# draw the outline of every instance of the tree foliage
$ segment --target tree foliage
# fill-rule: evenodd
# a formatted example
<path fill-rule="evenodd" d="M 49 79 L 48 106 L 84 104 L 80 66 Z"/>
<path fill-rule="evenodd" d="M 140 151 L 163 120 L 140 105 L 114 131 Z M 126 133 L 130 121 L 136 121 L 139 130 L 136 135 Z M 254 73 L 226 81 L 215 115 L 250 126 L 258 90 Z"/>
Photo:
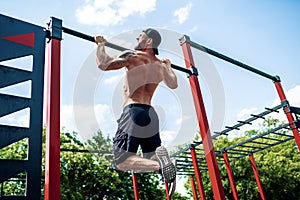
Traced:
<path fill-rule="evenodd" d="M 13 144 L 8 146 L 1 149 L 0 150 L 0 159 L 6 159 L 11 160 L 9 159 L 18 160 L 26 160 L 28 155 L 27 156 L 28 150 L 28 139 L 23 139 Z M 26 191 L 26 186 L 25 182 L 26 174 L 25 172 L 21 172 L 21 173 L 7 181 L 5 181 L 0 185 L 1 189 L 1 196 L 10 195 L 24 195 Z"/>
<path fill-rule="evenodd" d="M 67 141 L 72 141 L 64 144 L 63 139 L 62 140 L 62 146 L 67 144 L 67 148 L 77 149 L 82 149 L 84 148 L 90 151 L 86 153 L 68 152 L 63 152 L 61 158 L 61 191 L 62 199 L 74 200 L 87 199 L 105 199 L 109 200 L 124 199 L 134 199 L 131 173 L 115 170 L 113 167 L 113 156 L 111 151 L 112 147 L 112 140 L 109 138 L 104 138 L 101 132 L 98 132 L 92 139 L 87 141 L 85 145 L 79 142 L 75 143 L 74 141 L 79 141 L 75 133 L 71 136 L 69 133 Z M 162 189 L 158 187 L 160 186 L 159 179 L 157 174 L 145 174 L 137 174 L 139 189 L 139 194 L 142 199 L 162 199 L 163 193 Z"/>
<path fill-rule="evenodd" d="M 60 159 L 61 167 L 61 200 L 96 200 L 100 199 L 113 200 L 123 200 L 134 199 L 132 176 L 131 172 L 127 172 L 115 170 L 113 164 L 113 155 L 111 151 L 112 147 L 112 139 L 108 137 L 104 138 L 100 130 L 98 131 L 93 138 L 85 143 L 81 142 L 77 133 L 67 131 L 63 129 L 60 134 L 61 144 L 61 155 Z M 163 184 L 161 176 L 155 173 L 137 173 L 138 187 L 140 199 L 147 200 L 161 200 L 166 198 Z M 1 159 L 27 159 L 27 140 L 23 140 L 0 150 Z M 25 191 L 25 178 L 16 177 L 4 183 L 2 189 L 2 195 L 24 195 Z M 45 169 L 45 128 L 43 134 L 43 157 L 42 168 L 43 174 Z M 188 199 L 177 193 L 172 199 L 177 200 L 186 200 Z M 81 151 L 86 149 L 86 152 Z"/>

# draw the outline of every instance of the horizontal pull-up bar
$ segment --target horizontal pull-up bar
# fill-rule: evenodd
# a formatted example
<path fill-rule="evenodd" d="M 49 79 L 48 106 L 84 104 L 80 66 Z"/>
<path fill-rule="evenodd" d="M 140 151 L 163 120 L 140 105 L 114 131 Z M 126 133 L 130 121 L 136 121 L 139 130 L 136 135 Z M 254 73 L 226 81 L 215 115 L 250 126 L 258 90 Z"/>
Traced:
<path fill-rule="evenodd" d="M 91 42 L 95 42 L 94 37 L 87 35 L 77 31 L 75 31 L 71 29 L 64 27 L 62 27 L 63 32 L 67 33 L 68 34 L 72 35 L 76 37 L 78 37 L 82 39 L 87 40 Z M 121 51 L 129 50 L 129 49 L 119 46 L 109 42 L 106 42 L 105 46 Z"/>
<path fill-rule="evenodd" d="M 65 27 L 61 27 L 61 28 L 63 32 L 71 35 L 91 42 L 95 42 L 94 37 L 88 35 L 71 29 Z M 108 42 L 106 42 L 105 45 L 106 46 L 113 49 L 121 51 L 130 50 L 127 48 L 125 48 L 121 46 Z M 187 73 L 188 75 L 192 75 L 193 74 L 191 70 L 178 66 L 174 64 L 171 64 L 171 67 L 174 69 Z M 53 18 L 52 19 L 53 21 Z"/>
<path fill-rule="evenodd" d="M 209 54 L 218 58 L 226 61 L 230 63 L 238 66 L 252 72 L 262 76 L 269 79 L 273 80 L 275 82 L 279 81 L 279 77 L 277 76 L 273 76 L 257 69 L 241 62 L 233 59 L 229 57 L 219 53 L 213 50 L 201 45 L 194 42 L 190 40 L 188 36 L 184 36 L 185 38 L 185 42 L 187 42 L 193 47 L 199 50 Z"/>

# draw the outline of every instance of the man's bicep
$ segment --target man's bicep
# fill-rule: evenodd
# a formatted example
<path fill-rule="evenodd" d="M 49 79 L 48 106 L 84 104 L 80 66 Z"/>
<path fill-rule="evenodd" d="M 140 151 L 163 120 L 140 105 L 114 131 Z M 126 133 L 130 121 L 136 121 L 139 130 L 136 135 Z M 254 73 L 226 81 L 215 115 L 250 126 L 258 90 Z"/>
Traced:
<path fill-rule="evenodd" d="M 128 67 L 130 63 L 129 63 L 128 59 L 133 56 L 135 55 L 135 51 L 131 50 L 125 50 L 127 51 L 123 51 L 117 58 L 113 59 L 109 65 L 108 65 L 106 70 L 115 70 L 120 69 L 124 67 Z"/>
<path fill-rule="evenodd" d="M 106 70 L 115 70 L 120 69 L 124 67 L 128 66 L 128 61 L 126 59 L 119 58 L 112 60 L 112 62 L 107 66 Z"/>

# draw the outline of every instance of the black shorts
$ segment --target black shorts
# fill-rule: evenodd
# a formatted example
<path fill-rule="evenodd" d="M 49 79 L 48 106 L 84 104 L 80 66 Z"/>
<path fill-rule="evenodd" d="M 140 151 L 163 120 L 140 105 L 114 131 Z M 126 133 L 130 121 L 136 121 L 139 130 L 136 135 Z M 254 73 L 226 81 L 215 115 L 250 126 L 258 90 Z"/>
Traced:
<path fill-rule="evenodd" d="M 115 163 L 117 164 L 121 163 L 130 156 L 136 154 L 140 145 L 142 150 L 144 158 L 149 158 L 154 154 L 157 147 L 161 145 L 161 141 L 159 133 L 159 122 L 157 114 L 153 107 L 149 105 L 141 104 L 130 104 L 124 107 L 123 112 L 121 116 L 118 120 L 118 129 L 115 136 L 114 141 L 113 149 L 115 158 Z"/>

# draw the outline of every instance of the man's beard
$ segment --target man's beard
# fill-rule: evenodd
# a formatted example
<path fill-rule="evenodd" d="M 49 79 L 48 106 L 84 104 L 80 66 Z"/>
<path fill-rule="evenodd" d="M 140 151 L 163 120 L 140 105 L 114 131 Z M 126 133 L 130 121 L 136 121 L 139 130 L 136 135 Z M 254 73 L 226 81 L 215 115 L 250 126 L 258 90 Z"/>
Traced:
<path fill-rule="evenodd" d="M 137 44 L 134 48 L 136 50 L 140 50 L 145 49 L 145 46 L 146 40 L 143 40 Z"/>

